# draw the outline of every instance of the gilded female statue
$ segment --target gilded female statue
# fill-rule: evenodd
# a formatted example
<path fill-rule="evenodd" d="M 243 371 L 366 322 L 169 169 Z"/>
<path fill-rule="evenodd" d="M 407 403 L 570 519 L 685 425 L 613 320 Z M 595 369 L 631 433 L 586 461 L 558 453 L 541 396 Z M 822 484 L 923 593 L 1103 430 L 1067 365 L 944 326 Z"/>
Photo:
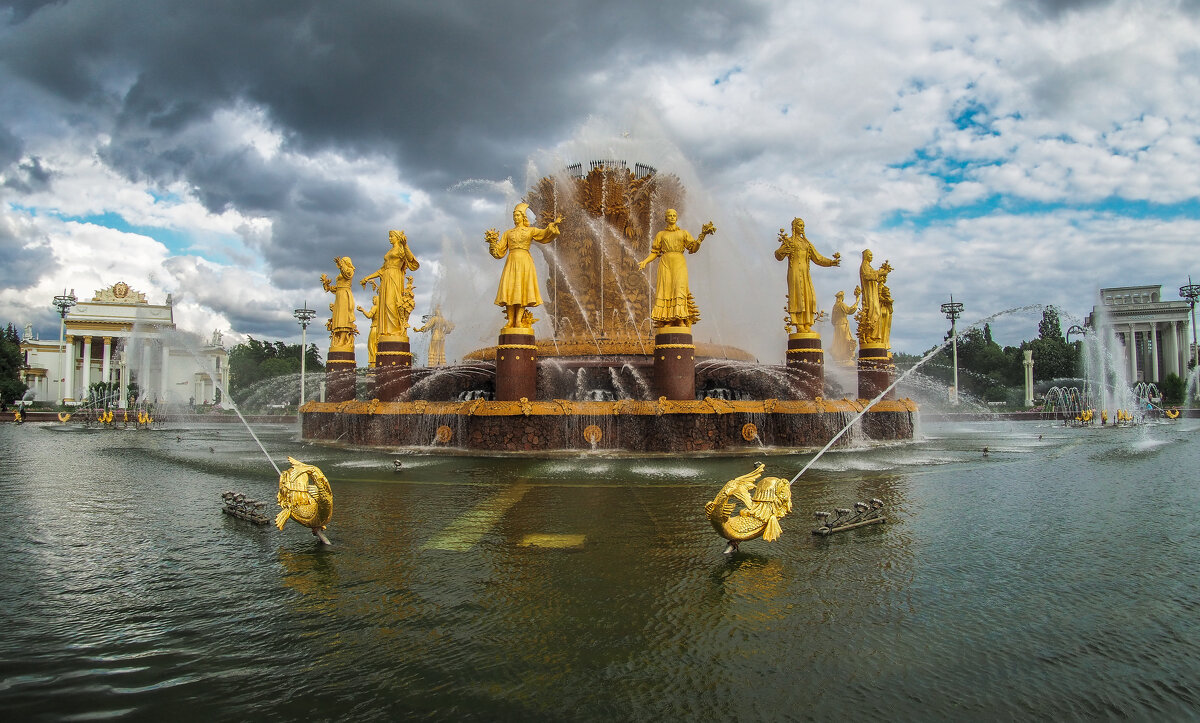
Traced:
<path fill-rule="evenodd" d="M 792 233 L 789 237 L 782 228 L 779 233 L 780 246 L 774 253 L 777 260 L 788 259 L 787 279 L 788 283 L 788 311 L 790 322 L 796 333 L 811 331 L 817 311 L 817 304 L 810 274 L 809 261 L 823 267 L 840 266 L 840 253 L 834 253 L 832 258 L 823 257 L 805 236 L 804 223 L 801 218 L 795 218 L 792 223 Z"/>
<path fill-rule="evenodd" d="M 654 304 L 651 317 L 657 326 L 677 326 L 688 327 L 700 320 L 699 312 L 689 288 L 687 265 L 683 252 L 692 253 L 698 251 L 704 238 L 716 232 L 712 222 L 704 224 L 698 238 L 693 238 L 689 232 L 677 226 L 678 213 L 673 209 L 668 209 L 665 214 L 666 228 L 656 234 L 649 255 L 637 265 L 642 270 L 655 259 L 659 259 L 656 281 Z"/>
<path fill-rule="evenodd" d="M 446 361 L 445 352 L 445 336 L 454 330 L 455 326 L 444 317 L 439 306 L 435 308 L 434 313 L 424 319 L 426 323 L 421 327 L 412 329 L 416 332 L 430 332 L 430 340 L 428 356 L 428 366 L 432 367 L 444 365 Z"/>
<path fill-rule="evenodd" d="M 392 247 L 385 253 L 382 268 L 359 281 L 364 289 L 368 282 L 374 279 L 379 280 L 379 296 L 377 325 L 379 337 L 392 336 L 406 337 L 408 326 L 407 315 L 402 312 L 407 301 L 405 280 L 407 271 L 419 269 L 419 263 L 409 248 L 406 236 L 404 231 L 391 230 L 388 237 Z"/>
<path fill-rule="evenodd" d="M 521 203 L 514 208 L 513 216 L 514 226 L 501 236 L 495 229 L 489 229 L 485 234 L 490 254 L 497 259 L 507 257 L 494 303 L 504 308 L 508 329 L 529 329 L 532 325 L 525 325 L 522 312 L 527 307 L 541 306 L 542 300 L 537 281 L 537 275 L 532 256 L 529 251 L 532 242 L 549 243 L 559 236 L 559 225 L 563 219 L 560 215 L 543 229 L 532 227 L 526 214 L 529 204 Z"/>
<path fill-rule="evenodd" d="M 847 305 L 844 300 L 844 292 L 838 290 L 832 312 L 832 322 L 834 329 L 834 337 L 831 350 L 834 359 L 838 361 L 849 361 L 853 359 L 856 343 L 849 326 L 849 318 L 857 311 L 861 289 L 857 286 L 854 291 L 855 301 L 854 305 Z"/>
<path fill-rule="evenodd" d="M 863 251 L 859 274 L 862 293 L 860 309 L 856 317 L 858 321 L 858 334 L 860 343 L 878 345 L 883 341 L 882 337 L 880 291 L 881 284 L 886 283 L 887 275 L 893 269 L 886 260 L 877 270 L 870 266 L 873 256 L 869 248 Z"/>
<path fill-rule="evenodd" d="M 379 296 L 377 294 L 372 296 L 372 306 L 369 310 L 365 310 L 362 306 L 357 306 L 357 310 L 367 318 L 371 320 L 371 325 L 368 337 L 367 347 L 370 366 L 374 366 L 377 353 L 379 325 L 380 316 L 379 311 Z"/>
<path fill-rule="evenodd" d="M 323 289 L 334 294 L 334 302 L 329 305 L 331 317 L 326 326 L 331 334 L 330 349 L 340 351 L 353 350 L 354 336 L 359 333 L 355 321 L 355 306 L 352 293 L 352 284 L 355 268 L 350 257 L 337 257 L 334 261 L 340 271 L 336 281 L 331 281 L 325 273 L 321 275 Z"/>

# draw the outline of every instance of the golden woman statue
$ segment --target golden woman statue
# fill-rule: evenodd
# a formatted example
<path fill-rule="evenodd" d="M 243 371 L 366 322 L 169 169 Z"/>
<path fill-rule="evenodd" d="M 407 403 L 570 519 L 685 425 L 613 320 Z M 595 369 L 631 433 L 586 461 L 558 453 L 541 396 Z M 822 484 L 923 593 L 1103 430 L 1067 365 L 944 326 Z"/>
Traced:
<path fill-rule="evenodd" d="M 339 351 L 348 351 L 353 349 L 355 336 L 358 332 L 355 320 L 355 306 L 352 291 L 352 284 L 355 268 L 350 257 L 337 257 L 334 261 L 340 271 L 336 281 L 331 281 L 325 273 L 321 275 L 323 289 L 334 294 L 334 302 L 329 305 L 331 316 L 325 327 L 331 332 L 330 350 Z"/>
<path fill-rule="evenodd" d="M 430 332 L 430 342 L 428 356 L 428 366 L 432 367 L 444 365 L 446 361 L 445 352 L 445 336 L 454 330 L 455 325 L 447 320 L 442 313 L 439 305 L 432 315 L 425 317 L 425 323 L 422 327 L 413 329 L 414 332 Z"/>
<path fill-rule="evenodd" d="M 501 235 L 494 229 L 489 229 L 485 234 L 491 255 L 498 260 L 507 256 L 494 304 L 505 308 L 508 329 L 529 329 L 523 324 L 522 309 L 541 305 L 542 301 L 537 281 L 537 273 L 529 249 L 533 241 L 545 244 L 554 240 L 560 233 L 558 226 L 563 219 L 560 215 L 543 229 L 532 227 L 526 214 L 529 204 L 519 203 L 514 209 L 513 215 L 514 227 Z"/>
<path fill-rule="evenodd" d="M 406 236 L 404 231 L 391 230 L 388 237 L 392 247 L 385 253 L 383 264 L 379 270 L 361 280 L 360 284 L 364 289 L 368 282 L 374 279 L 379 280 L 378 333 L 380 337 L 397 336 L 407 338 L 408 320 L 402 310 L 407 301 L 405 280 L 407 271 L 419 269 L 419 263 L 409 248 Z"/>
<path fill-rule="evenodd" d="M 872 252 L 868 249 L 864 249 L 859 273 L 862 292 L 859 311 L 856 317 L 858 324 L 858 335 L 860 344 L 878 346 L 883 343 L 881 320 L 880 286 L 886 282 L 887 275 L 893 269 L 886 260 L 877 270 L 870 266 L 873 257 Z"/>
<path fill-rule="evenodd" d="M 696 253 L 705 237 L 716 232 L 712 221 L 703 225 L 699 237 L 693 238 L 689 232 L 677 226 L 678 213 L 673 209 L 668 209 L 665 214 L 666 228 L 656 234 L 649 255 L 637 265 L 642 270 L 655 259 L 659 259 L 654 304 L 651 317 L 658 326 L 675 326 L 688 327 L 700 320 L 699 312 L 689 288 L 688 271 L 684 253 Z"/>
<path fill-rule="evenodd" d="M 379 323 L 380 316 L 379 311 L 379 296 L 377 294 L 372 296 L 372 306 L 370 310 L 366 310 L 361 306 L 357 306 L 357 310 L 367 318 L 371 320 L 371 325 L 367 345 L 370 366 L 374 366 L 377 354 Z"/>
<path fill-rule="evenodd" d="M 853 359 L 855 348 L 855 339 L 850 330 L 849 319 L 857 310 L 861 291 L 860 287 L 855 287 L 854 292 L 856 302 L 852 305 L 847 305 L 844 300 L 844 292 L 838 290 L 832 312 L 832 322 L 834 330 L 831 352 L 835 360 L 841 362 L 848 362 Z"/>
<path fill-rule="evenodd" d="M 822 256 L 805 236 L 805 228 L 803 220 L 797 217 L 792 221 L 792 233 L 789 237 L 782 228 L 779 233 L 780 246 L 774 253 L 777 260 L 788 259 L 787 279 L 788 283 L 788 312 L 791 324 L 797 333 L 810 332 L 817 312 L 817 304 L 810 273 L 810 261 L 822 267 L 840 266 L 840 253 L 834 253 L 832 259 Z"/>

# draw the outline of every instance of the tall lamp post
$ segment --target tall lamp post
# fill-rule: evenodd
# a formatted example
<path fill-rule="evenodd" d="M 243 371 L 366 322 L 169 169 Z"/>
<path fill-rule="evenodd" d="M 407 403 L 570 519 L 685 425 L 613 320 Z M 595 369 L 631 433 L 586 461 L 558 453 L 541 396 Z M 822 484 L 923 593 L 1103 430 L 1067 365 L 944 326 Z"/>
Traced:
<path fill-rule="evenodd" d="M 298 321 L 302 328 L 301 363 L 300 396 L 300 405 L 303 406 L 305 399 L 306 350 L 306 330 L 309 323 L 316 316 L 316 311 L 308 308 L 306 302 L 302 308 L 295 309 L 293 315 Z"/>
<path fill-rule="evenodd" d="M 1197 298 L 1200 298 L 1200 284 L 1193 284 L 1189 274 L 1189 283 L 1179 289 L 1180 295 L 1188 300 L 1191 311 L 1192 321 L 1194 360 L 1200 361 L 1200 345 L 1197 345 L 1197 338 L 1195 309 Z"/>
<path fill-rule="evenodd" d="M 66 370 L 67 364 L 65 353 L 64 335 L 65 331 L 65 317 L 70 309 L 78 302 L 73 290 L 68 294 L 65 288 L 63 294 L 54 296 L 53 304 L 60 314 L 60 344 L 59 348 L 60 368 L 60 388 L 59 403 L 61 404 L 65 399 Z"/>
<path fill-rule="evenodd" d="M 958 401 L 957 345 L 956 321 L 963 311 L 964 305 L 958 302 L 954 302 L 951 294 L 950 302 L 941 304 L 941 312 L 952 322 L 951 334 L 953 342 L 953 384 L 951 398 L 951 403 L 957 405 Z"/>

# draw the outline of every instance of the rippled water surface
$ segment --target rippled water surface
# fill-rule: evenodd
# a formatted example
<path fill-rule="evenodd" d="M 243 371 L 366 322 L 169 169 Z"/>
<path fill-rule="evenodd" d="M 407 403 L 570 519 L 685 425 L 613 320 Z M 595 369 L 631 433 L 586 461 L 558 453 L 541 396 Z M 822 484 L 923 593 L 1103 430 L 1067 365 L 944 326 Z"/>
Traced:
<path fill-rule="evenodd" d="M 656 720 L 1090 718 L 1178 719 L 1200 717 L 1200 458 L 1196 419 L 1130 429 L 1069 429 L 1047 423 L 924 425 L 919 443 L 828 452 L 793 487 L 795 509 L 777 543 L 749 542 L 729 560 L 702 512 L 724 481 L 751 470 L 753 459 L 567 457 L 525 461 L 390 454 L 304 445 L 291 427 L 255 427 L 281 468 L 288 454 L 323 467 L 336 493 L 331 548 L 320 548 L 304 527 L 260 527 L 220 514 L 220 493 L 230 489 L 273 502 L 278 475 L 244 428 L 227 425 L 96 432 L 62 425 L 0 425 L 0 487 L 6 510 L 0 571 L 0 708 L 8 719 L 451 719 Z M 889 522 L 825 538 L 812 536 L 812 513 L 873 497 L 884 500 Z M 812 455 L 763 456 L 769 474 L 791 478 Z"/>

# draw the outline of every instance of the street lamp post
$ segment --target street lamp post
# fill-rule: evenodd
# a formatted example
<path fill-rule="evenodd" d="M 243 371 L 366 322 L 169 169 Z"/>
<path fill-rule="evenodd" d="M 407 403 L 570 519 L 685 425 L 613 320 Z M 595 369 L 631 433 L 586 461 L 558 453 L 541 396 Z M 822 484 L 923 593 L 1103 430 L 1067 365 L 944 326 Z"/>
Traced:
<path fill-rule="evenodd" d="M 300 405 L 303 406 L 305 399 L 306 347 L 306 330 L 309 323 L 316 316 L 316 311 L 308 308 L 306 302 L 302 308 L 295 309 L 293 314 L 300 324 L 302 328 L 301 361 L 300 398 Z"/>
<path fill-rule="evenodd" d="M 953 342 L 953 381 L 951 403 L 957 405 L 958 401 L 957 345 L 956 321 L 963 311 L 964 305 L 961 303 L 953 301 L 953 297 L 951 294 L 950 302 L 941 304 L 941 312 L 951 321 L 952 325 L 951 334 Z"/>
<path fill-rule="evenodd" d="M 67 361 L 65 357 L 65 317 L 70 309 L 78 302 L 73 290 L 68 294 L 65 288 L 63 294 L 54 296 L 53 304 L 60 314 L 60 344 L 59 348 L 60 370 L 60 387 L 59 404 L 63 403 L 65 396 L 66 373 Z"/>
<path fill-rule="evenodd" d="M 1200 284 L 1193 284 L 1189 274 L 1189 283 L 1179 289 L 1180 295 L 1188 300 L 1190 306 L 1192 319 L 1193 343 L 1193 357 L 1194 361 L 1200 361 L 1200 345 L 1197 345 L 1197 337 L 1195 309 L 1197 298 L 1200 298 Z"/>

